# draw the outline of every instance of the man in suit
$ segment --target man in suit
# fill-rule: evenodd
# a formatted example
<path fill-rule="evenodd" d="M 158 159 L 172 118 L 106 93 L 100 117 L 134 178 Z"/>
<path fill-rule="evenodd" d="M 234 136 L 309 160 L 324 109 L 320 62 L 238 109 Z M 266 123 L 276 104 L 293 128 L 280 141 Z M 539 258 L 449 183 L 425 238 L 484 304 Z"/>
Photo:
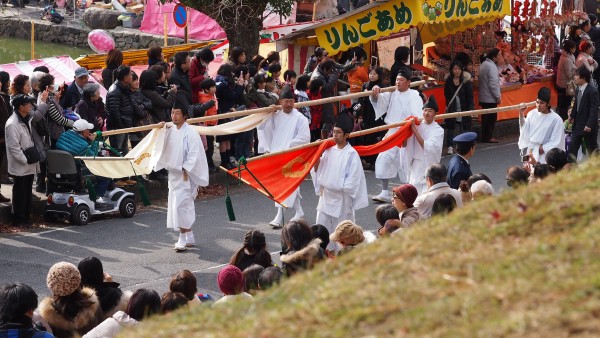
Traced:
<path fill-rule="evenodd" d="M 63 109 L 73 109 L 81 99 L 83 91 L 83 86 L 88 83 L 89 77 L 89 73 L 87 69 L 83 67 L 80 67 L 75 70 L 74 80 L 68 87 L 65 94 L 61 97 L 60 104 Z"/>
<path fill-rule="evenodd" d="M 447 182 L 452 189 L 458 189 L 461 180 L 467 180 L 472 174 L 470 167 L 469 159 L 472 158 L 475 151 L 477 134 L 474 132 L 466 132 L 457 136 L 452 140 L 455 144 L 456 154 L 451 159 L 448 166 Z"/>
<path fill-rule="evenodd" d="M 598 111 L 600 107 L 600 96 L 596 87 L 589 84 L 591 77 L 591 73 L 584 65 L 575 70 L 574 82 L 578 85 L 574 103 L 569 115 L 569 121 L 572 125 L 572 135 L 569 147 L 569 162 L 576 162 L 579 149 L 583 144 L 583 152 L 589 155 L 598 148 L 597 140 L 598 134 Z"/>

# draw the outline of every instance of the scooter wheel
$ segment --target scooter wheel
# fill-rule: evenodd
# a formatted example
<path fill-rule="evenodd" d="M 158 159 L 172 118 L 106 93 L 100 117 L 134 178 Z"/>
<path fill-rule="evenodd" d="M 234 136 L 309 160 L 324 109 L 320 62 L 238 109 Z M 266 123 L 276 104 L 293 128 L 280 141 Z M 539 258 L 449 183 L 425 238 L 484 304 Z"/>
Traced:
<path fill-rule="evenodd" d="M 73 224 L 74 223 L 81 226 L 85 225 L 89 222 L 90 216 L 91 216 L 89 207 L 85 205 L 79 205 L 75 210 L 74 214 L 71 218 Z"/>
<path fill-rule="evenodd" d="M 133 217 L 136 211 L 136 204 L 133 198 L 129 197 L 127 197 L 122 200 L 119 206 L 119 211 L 122 217 L 126 218 L 130 218 Z"/>

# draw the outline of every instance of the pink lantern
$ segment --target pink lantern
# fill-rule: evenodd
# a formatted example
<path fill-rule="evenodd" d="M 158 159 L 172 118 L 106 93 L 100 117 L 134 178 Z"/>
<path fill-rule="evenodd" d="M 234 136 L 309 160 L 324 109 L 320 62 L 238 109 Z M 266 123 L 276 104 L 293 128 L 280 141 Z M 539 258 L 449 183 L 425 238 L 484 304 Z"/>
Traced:
<path fill-rule="evenodd" d="M 91 49 L 97 53 L 106 53 L 111 50 L 115 48 L 115 42 L 112 36 L 107 32 L 100 29 L 96 29 L 91 31 L 88 35 L 88 43 Z"/>

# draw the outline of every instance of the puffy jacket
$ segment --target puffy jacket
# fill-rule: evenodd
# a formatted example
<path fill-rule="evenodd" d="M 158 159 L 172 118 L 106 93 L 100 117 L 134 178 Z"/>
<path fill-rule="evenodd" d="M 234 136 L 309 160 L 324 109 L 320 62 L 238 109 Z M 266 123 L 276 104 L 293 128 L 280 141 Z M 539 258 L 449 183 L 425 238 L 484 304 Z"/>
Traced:
<path fill-rule="evenodd" d="M 75 111 L 81 118 L 94 125 L 94 129 L 91 131 L 96 131 L 100 130 L 102 126 L 97 122 L 97 117 L 106 118 L 103 116 L 104 110 L 102 101 L 100 99 L 94 102 L 86 98 L 82 98 L 79 102 L 75 107 Z"/>
<path fill-rule="evenodd" d="M 167 121 L 169 120 L 168 116 L 169 112 L 175 101 L 176 97 L 176 92 L 168 91 L 165 99 L 157 90 L 147 89 L 142 89 L 141 92 L 144 96 L 150 100 L 152 104 L 149 112 L 152 117 L 154 123 L 158 123 L 163 121 Z"/>
<path fill-rule="evenodd" d="M 97 143 L 95 143 L 95 146 L 90 147 L 90 143 L 82 136 L 73 130 L 69 130 L 61 135 L 56 144 L 56 148 L 60 150 L 66 151 L 76 156 L 95 156 L 98 152 L 97 147 Z"/>
<path fill-rule="evenodd" d="M 110 86 L 106 99 L 107 123 L 107 129 L 111 130 L 114 129 L 128 128 L 133 126 L 133 105 L 129 88 L 125 85 L 117 81 L 117 82 Z"/>
<path fill-rule="evenodd" d="M 5 138 L 7 150 L 8 170 L 9 174 L 16 176 L 25 176 L 35 174 L 38 172 L 38 163 L 30 164 L 27 163 L 27 159 L 23 151 L 35 145 L 34 140 L 34 135 L 37 136 L 37 132 L 31 126 L 31 114 L 24 118 L 19 114 L 15 112 L 9 118 L 5 127 Z"/>

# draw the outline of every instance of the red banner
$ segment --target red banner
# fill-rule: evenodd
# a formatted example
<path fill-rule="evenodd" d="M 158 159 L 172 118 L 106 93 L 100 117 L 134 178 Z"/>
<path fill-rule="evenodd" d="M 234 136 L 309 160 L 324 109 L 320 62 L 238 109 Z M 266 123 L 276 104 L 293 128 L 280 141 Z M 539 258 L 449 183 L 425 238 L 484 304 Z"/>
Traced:
<path fill-rule="evenodd" d="M 265 195 L 276 202 L 281 203 L 296 189 L 298 188 L 308 174 L 317 160 L 327 148 L 335 145 L 334 141 L 330 139 L 320 144 L 297 150 L 273 156 L 251 160 L 247 163 L 247 171 L 243 168 L 239 173 L 242 181 Z M 411 124 L 407 123 L 401 127 L 393 134 L 381 141 L 373 145 L 367 146 L 359 146 L 355 147 L 360 156 L 367 156 L 376 154 L 390 149 L 395 146 L 402 146 L 405 140 L 412 136 Z M 237 178 L 238 176 L 238 169 L 232 169 L 227 172 Z"/>

